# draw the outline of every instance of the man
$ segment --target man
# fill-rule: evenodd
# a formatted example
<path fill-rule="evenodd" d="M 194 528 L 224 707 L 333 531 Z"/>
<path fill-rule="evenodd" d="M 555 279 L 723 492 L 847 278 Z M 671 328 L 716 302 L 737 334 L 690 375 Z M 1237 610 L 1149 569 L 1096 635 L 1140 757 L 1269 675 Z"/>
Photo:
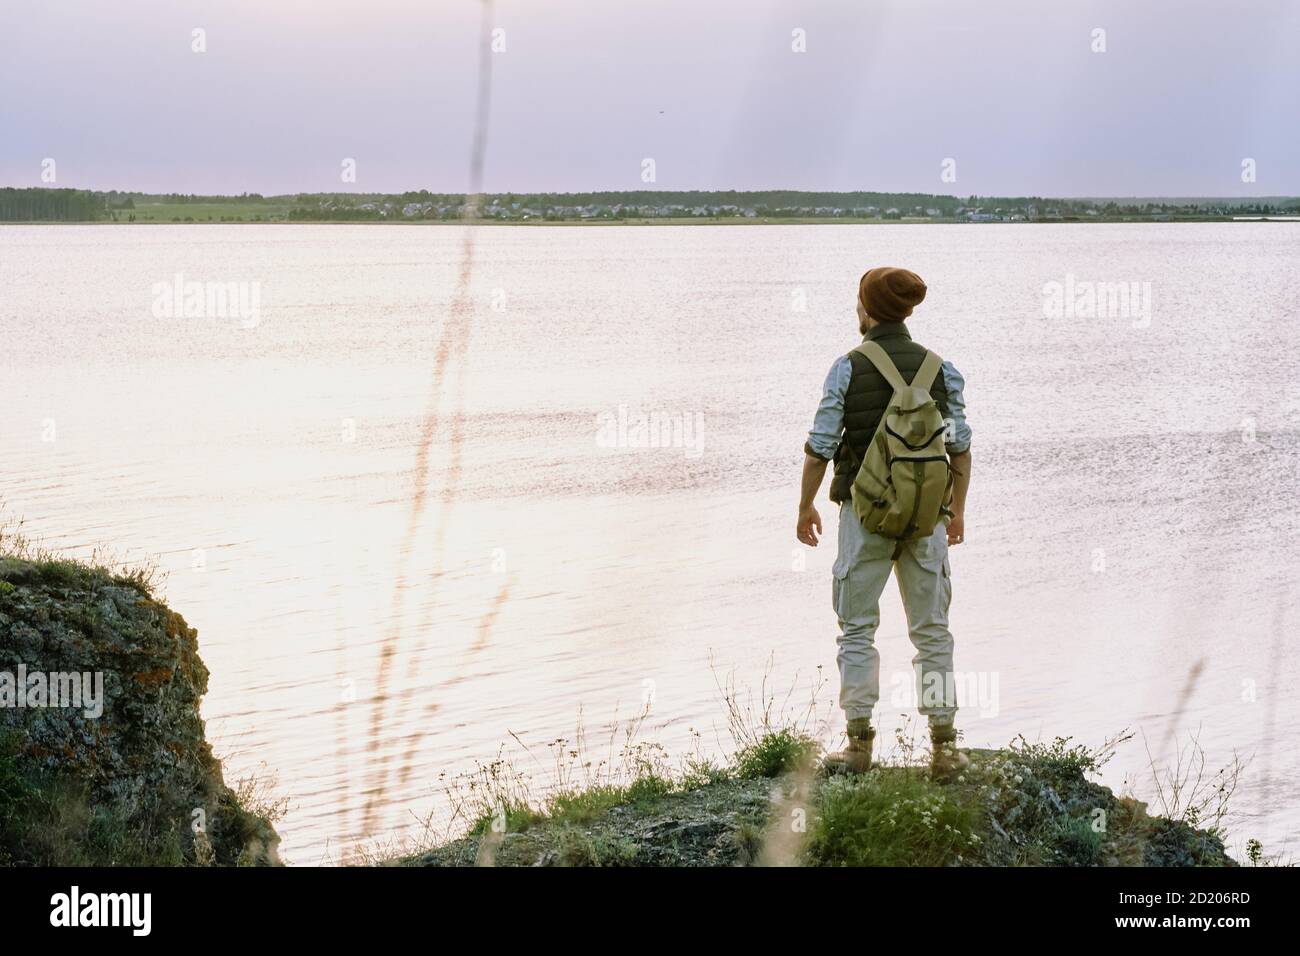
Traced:
<path fill-rule="evenodd" d="M 970 429 L 965 419 L 964 380 L 950 362 L 944 361 L 929 391 L 945 421 L 944 442 L 953 473 L 951 515 L 946 526 L 941 521 L 930 535 L 902 542 L 865 531 L 850 500 L 854 478 L 894 391 L 867 356 L 855 349 L 832 365 L 806 446 L 796 537 L 805 544 L 816 547 L 823 528 L 814 501 L 829 462 L 835 461 L 829 497 L 840 506 L 837 558 L 833 567 L 833 602 L 839 621 L 840 704 L 847 718 L 848 749 L 829 758 L 831 768 L 861 773 L 871 767 L 873 740 L 872 711 L 879 698 L 879 657 L 873 641 L 879 622 L 879 597 L 895 567 L 912 641 L 920 712 L 928 718 L 933 748 L 932 775 L 939 780 L 953 779 L 970 760 L 955 749 L 955 693 L 952 680 L 953 639 L 947 623 L 951 589 L 947 549 L 964 541 L 964 508 L 971 474 Z M 886 267 L 869 270 L 860 279 L 857 309 L 861 334 L 885 350 L 905 383 L 911 384 L 928 350 L 913 341 L 904 322 L 928 291 L 920 277 L 908 270 Z"/>

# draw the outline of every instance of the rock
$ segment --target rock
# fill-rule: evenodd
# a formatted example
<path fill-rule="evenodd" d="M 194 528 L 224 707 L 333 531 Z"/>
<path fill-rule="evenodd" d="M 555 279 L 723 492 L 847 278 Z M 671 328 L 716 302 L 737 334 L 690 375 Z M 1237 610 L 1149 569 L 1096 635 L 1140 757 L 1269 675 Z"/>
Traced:
<path fill-rule="evenodd" d="M 1004 840 L 1010 840 L 1009 836 L 992 813 L 990 813 L 988 817 L 991 828 L 996 834 Z"/>
<path fill-rule="evenodd" d="M 276 863 L 279 838 L 270 823 L 240 806 L 206 740 L 199 708 L 209 675 L 198 653 L 197 632 L 144 588 L 100 570 L 62 561 L 27 561 L 8 558 L 0 561 L 0 744 L 12 771 L 0 783 L 22 781 L 74 793 L 99 828 L 112 824 L 132 837 L 128 844 L 178 847 L 185 862 Z M 33 682 L 49 684 L 49 699 L 42 706 L 16 706 L 15 695 L 26 693 L 25 704 L 34 701 Z M 0 855 L 21 863 L 25 848 L 0 844 Z M 63 819 L 62 807 L 49 799 L 50 812 Z M 200 827 L 205 834 L 196 853 L 195 834 Z"/>

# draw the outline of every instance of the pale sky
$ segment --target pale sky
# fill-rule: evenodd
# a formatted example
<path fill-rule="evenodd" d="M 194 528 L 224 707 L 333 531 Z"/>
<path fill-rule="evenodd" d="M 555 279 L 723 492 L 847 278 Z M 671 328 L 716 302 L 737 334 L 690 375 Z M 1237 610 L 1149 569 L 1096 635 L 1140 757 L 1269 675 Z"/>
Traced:
<path fill-rule="evenodd" d="M 498 0 L 492 14 L 506 47 L 493 55 L 493 96 L 484 185 L 488 191 L 570 191 L 642 188 L 642 160 L 654 159 L 657 188 L 923 191 L 960 195 L 1234 196 L 1300 194 L 1300 4 L 1292 0 L 1106 0 L 652 0 Z M 59 186 L 206 193 L 328 191 L 466 190 L 479 38 L 479 0 L 5 0 L 0 9 L 0 186 L 41 185 L 42 159 L 55 159 Z M 341 162 L 356 159 L 356 184 L 341 182 Z M 942 182 L 943 161 L 955 159 L 956 182 Z M 1256 182 L 1242 182 L 1244 159 L 1255 160 Z M 192 51 L 195 28 L 206 31 L 206 52 Z M 1093 52 L 1097 28 L 1104 29 L 1105 52 Z M 802 29 L 807 52 L 791 49 Z"/>

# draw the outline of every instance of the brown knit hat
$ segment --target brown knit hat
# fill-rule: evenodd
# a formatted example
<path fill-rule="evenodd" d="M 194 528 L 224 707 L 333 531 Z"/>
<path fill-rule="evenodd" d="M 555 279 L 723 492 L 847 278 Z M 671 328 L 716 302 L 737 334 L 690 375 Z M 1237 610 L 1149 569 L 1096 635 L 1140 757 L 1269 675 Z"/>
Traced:
<path fill-rule="evenodd" d="M 859 299 L 866 313 L 879 322 L 902 322 L 911 314 L 914 308 L 924 300 L 927 290 L 925 283 L 918 275 L 906 269 L 891 267 L 879 267 L 867 271 L 861 278 L 859 288 Z"/>

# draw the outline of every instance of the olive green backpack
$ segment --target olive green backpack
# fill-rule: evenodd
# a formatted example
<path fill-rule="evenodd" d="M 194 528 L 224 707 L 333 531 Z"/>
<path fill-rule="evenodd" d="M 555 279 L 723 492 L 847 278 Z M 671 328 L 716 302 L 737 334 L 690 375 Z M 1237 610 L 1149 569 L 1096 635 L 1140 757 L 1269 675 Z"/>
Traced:
<path fill-rule="evenodd" d="M 857 471 L 852 487 L 853 508 L 867 531 L 895 540 L 911 540 L 930 536 L 941 520 L 950 515 L 953 479 L 944 443 L 946 420 L 929 392 L 943 362 L 939 356 L 929 351 L 910 385 L 905 383 L 889 355 L 874 341 L 865 341 L 856 350 L 872 362 L 894 391 Z M 857 458 L 854 450 L 849 447 L 850 458 Z"/>

